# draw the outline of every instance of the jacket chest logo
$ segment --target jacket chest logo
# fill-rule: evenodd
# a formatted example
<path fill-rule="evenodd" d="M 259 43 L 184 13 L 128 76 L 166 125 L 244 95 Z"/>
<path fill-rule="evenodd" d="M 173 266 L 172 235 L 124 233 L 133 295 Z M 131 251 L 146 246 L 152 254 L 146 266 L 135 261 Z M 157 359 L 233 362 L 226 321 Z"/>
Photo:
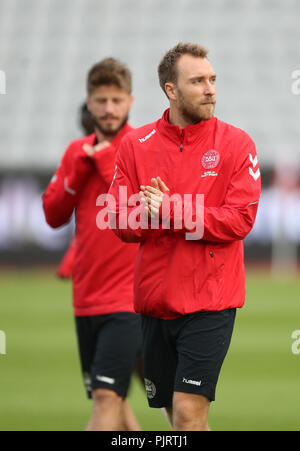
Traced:
<path fill-rule="evenodd" d="M 207 170 L 213 169 L 217 167 L 220 161 L 220 153 L 215 150 L 210 150 L 204 154 L 201 160 L 202 165 L 204 169 L 209 169 Z"/>

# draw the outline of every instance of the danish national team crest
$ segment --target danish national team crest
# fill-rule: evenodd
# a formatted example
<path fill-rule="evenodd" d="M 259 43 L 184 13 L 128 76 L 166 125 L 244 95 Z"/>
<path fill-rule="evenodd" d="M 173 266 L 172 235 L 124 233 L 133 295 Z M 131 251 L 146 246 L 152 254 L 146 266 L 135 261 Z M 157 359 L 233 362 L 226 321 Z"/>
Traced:
<path fill-rule="evenodd" d="M 153 382 L 148 379 L 145 378 L 144 380 L 145 382 L 145 386 L 148 399 L 153 399 L 155 397 L 156 393 L 156 388 Z"/>
<path fill-rule="evenodd" d="M 217 167 L 220 161 L 220 153 L 215 150 L 210 150 L 204 154 L 201 161 L 202 165 L 205 169 L 213 169 Z"/>

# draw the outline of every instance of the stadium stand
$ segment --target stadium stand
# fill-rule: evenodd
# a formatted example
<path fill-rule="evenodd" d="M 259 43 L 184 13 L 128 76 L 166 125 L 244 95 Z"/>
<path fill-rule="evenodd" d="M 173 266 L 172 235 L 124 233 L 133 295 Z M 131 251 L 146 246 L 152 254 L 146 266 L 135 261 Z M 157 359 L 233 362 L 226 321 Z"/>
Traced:
<path fill-rule="evenodd" d="M 292 71 L 299 69 L 300 31 L 298 22 L 300 3 L 295 0 L 272 0 L 244 2 L 233 0 L 198 1 L 194 0 L 142 0 L 111 0 L 107 1 L 91 0 L 25 0 L 0 0 L 0 70 L 5 71 L 7 78 L 7 94 L 0 97 L 1 167 L 7 169 L 54 169 L 67 143 L 81 132 L 76 125 L 77 110 L 85 95 L 84 87 L 86 70 L 94 62 L 108 55 L 114 55 L 129 64 L 134 74 L 134 93 L 137 98 L 130 122 L 137 126 L 156 119 L 167 104 L 159 88 L 156 73 L 158 61 L 164 52 L 179 41 L 198 41 L 210 48 L 210 57 L 219 76 L 217 116 L 247 130 L 255 139 L 263 166 L 269 166 L 278 158 L 299 159 L 299 116 L 300 96 L 292 94 Z"/>

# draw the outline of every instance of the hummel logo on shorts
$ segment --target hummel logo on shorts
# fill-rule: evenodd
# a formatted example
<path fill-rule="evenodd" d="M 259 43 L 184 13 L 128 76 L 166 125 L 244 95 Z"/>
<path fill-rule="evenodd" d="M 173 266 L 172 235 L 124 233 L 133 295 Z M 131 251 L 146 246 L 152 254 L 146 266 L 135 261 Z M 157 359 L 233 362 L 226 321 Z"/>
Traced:
<path fill-rule="evenodd" d="M 110 384 L 114 384 L 115 383 L 115 379 L 109 377 L 103 376 L 98 376 L 97 374 L 96 378 L 98 381 L 103 382 Z"/>
<path fill-rule="evenodd" d="M 182 382 L 195 385 L 199 386 L 201 385 L 201 381 L 196 381 L 188 379 L 190 380 L 187 380 L 187 379 L 183 377 L 183 378 Z"/>

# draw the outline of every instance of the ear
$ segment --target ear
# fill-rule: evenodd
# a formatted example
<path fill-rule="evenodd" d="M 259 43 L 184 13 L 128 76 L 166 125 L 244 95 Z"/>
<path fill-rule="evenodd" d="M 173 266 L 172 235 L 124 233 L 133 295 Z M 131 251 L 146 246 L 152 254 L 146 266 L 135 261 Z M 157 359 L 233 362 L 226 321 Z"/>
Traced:
<path fill-rule="evenodd" d="M 135 100 L 133 95 L 131 95 L 130 98 L 130 109 L 131 111 L 134 101 Z"/>
<path fill-rule="evenodd" d="M 172 100 L 176 101 L 177 99 L 176 87 L 174 83 L 171 82 L 167 82 L 165 85 L 165 91 L 169 99 Z"/>
<path fill-rule="evenodd" d="M 90 109 L 90 98 L 91 97 L 87 96 L 86 101 L 87 108 L 89 112 L 91 112 Z"/>

